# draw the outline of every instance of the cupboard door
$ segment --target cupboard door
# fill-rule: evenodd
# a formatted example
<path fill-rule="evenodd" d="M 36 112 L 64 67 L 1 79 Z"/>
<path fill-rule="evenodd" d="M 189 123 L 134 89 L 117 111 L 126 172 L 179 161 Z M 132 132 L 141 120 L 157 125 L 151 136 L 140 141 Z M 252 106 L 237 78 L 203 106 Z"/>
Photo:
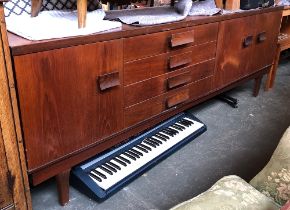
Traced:
<path fill-rule="evenodd" d="M 272 64 L 274 59 L 278 40 L 278 37 L 282 15 L 282 11 L 273 12 L 256 15 L 255 32 L 255 39 L 254 52 L 252 58 L 252 64 L 250 70 L 249 68 L 249 73 L 262 69 Z"/>
<path fill-rule="evenodd" d="M 28 169 L 32 170 L 92 144 L 122 129 L 124 124 L 123 111 L 123 92 L 122 88 L 123 82 L 122 66 L 123 60 L 123 44 L 122 40 L 115 40 L 113 41 L 103 42 L 48 51 L 19 56 L 14 57 L 15 70 L 16 74 L 22 124 L 27 155 Z"/>
<path fill-rule="evenodd" d="M 250 62 L 254 41 L 254 29 L 253 24 L 255 20 L 255 16 L 246 17 L 223 21 L 220 24 L 218 39 L 217 56 L 217 65 L 215 83 L 217 88 L 225 86 L 237 80 L 246 75 L 251 63 Z"/>
<path fill-rule="evenodd" d="M 0 126 L 0 187 L 0 209 L 1 209 L 8 206 L 8 205 L 13 204 L 13 201 L 11 191 L 9 190 L 8 179 L 8 170 L 6 161 L 6 157 L 4 147 L 1 128 Z"/>

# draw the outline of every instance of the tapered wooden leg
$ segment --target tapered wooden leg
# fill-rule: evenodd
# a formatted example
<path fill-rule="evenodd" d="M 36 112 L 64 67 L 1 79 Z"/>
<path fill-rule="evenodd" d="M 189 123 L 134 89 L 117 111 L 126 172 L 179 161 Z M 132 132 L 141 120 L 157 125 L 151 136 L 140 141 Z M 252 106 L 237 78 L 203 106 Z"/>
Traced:
<path fill-rule="evenodd" d="M 274 63 L 271 68 L 270 72 L 268 74 L 266 83 L 265 88 L 266 92 L 267 91 L 271 88 L 273 88 L 274 83 L 276 75 L 279 62 L 281 50 L 281 48 L 280 44 L 278 44 L 275 57 Z"/>
<path fill-rule="evenodd" d="M 42 0 L 32 0 L 31 5 L 31 15 L 32 17 L 36 17 L 39 13 L 42 5 Z"/>
<path fill-rule="evenodd" d="M 78 27 L 80 28 L 84 28 L 86 26 L 86 22 L 87 8 L 87 0 L 77 0 L 77 4 L 78 18 Z"/>
<path fill-rule="evenodd" d="M 63 172 L 57 175 L 56 178 L 58 194 L 59 198 L 59 202 L 62 206 L 66 205 L 69 201 L 69 181 L 70 169 L 68 170 Z"/>
<path fill-rule="evenodd" d="M 255 83 L 254 87 L 253 94 L 254 97 L 258 96 L 260 88 L 263 75 L 260 76 L 256 78 L 255 79 Z"/>

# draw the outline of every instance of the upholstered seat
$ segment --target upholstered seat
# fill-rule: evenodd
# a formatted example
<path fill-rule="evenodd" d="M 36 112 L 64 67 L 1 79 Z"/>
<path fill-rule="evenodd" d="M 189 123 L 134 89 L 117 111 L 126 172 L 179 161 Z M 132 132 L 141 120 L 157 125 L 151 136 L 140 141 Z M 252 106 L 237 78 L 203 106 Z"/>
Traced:
<path fill-rule="evenodd" d="M 224 177 L 215 183 L 210 189 L 199 195 L 172 208 L 171 210 L 233 210 L 231 209 L 240 210 L 273 210 L 280 209 L 281 206 L 286 205 L 281 209 L 286 210 L 290 210 L 290 203 L 285 204 L 290 198 L 290 126 L 284 134 L 279 143 L 270 160 L 261 172 L 260 172 L 248 183 L 241 178 L 233 175 Z"/>

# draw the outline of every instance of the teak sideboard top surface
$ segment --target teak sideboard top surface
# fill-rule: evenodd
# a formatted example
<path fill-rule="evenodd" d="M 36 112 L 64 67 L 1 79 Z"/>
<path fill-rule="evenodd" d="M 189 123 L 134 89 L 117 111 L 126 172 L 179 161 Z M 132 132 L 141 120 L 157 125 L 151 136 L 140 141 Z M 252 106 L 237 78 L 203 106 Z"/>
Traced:
<path fill-rule="evenodd" d="M 256 79 L 255 95 L 257 95 L 263 74 L 267 73 L 272 64 L 279 31 L 283 6 L 264 9 L 247 11 L 239 13 L 206 17 L 189 17 L 182 21 L 152 26 L 138 27 L 123 25 L 122 28 L 85 36 L 39 41 L 29 41 L 8 32 L 8 38 L 11 51 L 24 141 L 28 171 L 31 175 L 34 184 L 38 184 L 54 176 L 64 173 L 61 177 L 66 177 L 64 183 L 68 181 L 67 175 L 70 168 L 79 163 L 109 148 L 114 146 L 172 116 L 233 87 L 249 79 Z"/>
<path fill-rule="evenodd" d="M 149 26 L 145 26 L 139 27 L 123 24 L 121 28 L 115 29 L 94 34 L 90 35 L 57 39 L 46 40 L 40 41 L 31 41 L 18 36 L 8 32 L 8 38 L 11 49 L 12 55 L 19 55 L 48 50 L 53 49 L 61 48 L 78 45 L 93 43 L 101 41 L 106 41 L 114 39 L 124 38 L 153 33 L 175 29 L 188 27 L 198 25 L 215 22 L 220 22 L 226 20 L 264 13 L 269 12 L 282 10 L 283 8 L 281 5 L 276 7 L 267 8 L 261 9 L 257 9 L 230 14 L 209 16 L 188 16 L 185 20 L 169 23 Z"/>

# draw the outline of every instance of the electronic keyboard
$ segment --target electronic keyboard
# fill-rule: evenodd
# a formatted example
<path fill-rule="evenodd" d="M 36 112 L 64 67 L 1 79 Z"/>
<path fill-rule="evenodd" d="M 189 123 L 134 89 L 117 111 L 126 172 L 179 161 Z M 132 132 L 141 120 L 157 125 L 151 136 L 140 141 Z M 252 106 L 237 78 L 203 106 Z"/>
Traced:
<path fill-rule="evenodd" d="M 82 164 L 77 166 L 72 170 L 71 183 L 72 185 L 92 198 L 99 200 L 105 199 L 151 167 L 161 160 L 168 156 L 181 147 L 207 130 L 206 126 L 198 119 L 189 113 L 181 113 L 160 124 L 136 137 L 130 139 L 124 143 L 112 149 L 93 158 Z"/>

